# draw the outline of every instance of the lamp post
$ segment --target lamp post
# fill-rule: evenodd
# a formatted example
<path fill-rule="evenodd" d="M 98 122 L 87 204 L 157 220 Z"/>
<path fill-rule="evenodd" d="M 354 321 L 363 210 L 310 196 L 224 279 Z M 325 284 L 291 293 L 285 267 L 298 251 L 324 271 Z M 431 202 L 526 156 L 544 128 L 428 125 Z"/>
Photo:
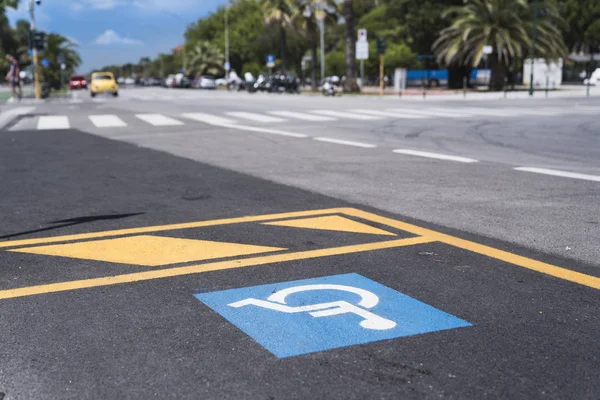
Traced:
<path fill-rule="evenodd" d="M 38 68 L 38 55 L 36 45 L 35 47 L 35 43 L 32 47 L 33 63 L 34 80 L 34 84 L 35 98 L 40 100 L 40 88 Z M 35 33 L 35 15 L 34 11 L 35 7 L 34 0 L 30 0 L 29 4 L 30 18 L 31 18 L 30 25 L 30 31 Z"/>
<path fill-rule="evenodd" d="M 534 68 L 535 50 L 536 42 L 537 28 L 537 24 L 538 4 L 539 0 L 535 0 L 533 7 L 534 7 L 533 12 L 534 13 L 533 20 L 532 34 L 531 57 L 531 63 L 530 80 L 529 95 L 533 97 L 534 91 Z"/>
<path fill-rule="evenodd" d="M 320 51 L 321 73 L 321 79 L 325 79 L 325 50 L 324 48 L 325 44 L 324 40 L 325 26 L 325 13 L 324 9 L 325 7 L 323 3 L 319 2 L 316 6 L 315 14 L 320 32 Z"/>
<path fill-rule="evenodd" d="M 229 78 L 230 63 L 229 54 L 229 26 L 228 15 L 229 5 L 228 3 L 225 7 L 224 17 L 225 21 L 224 20 L 225 28 L 225 79 L 228 80 Z"/>

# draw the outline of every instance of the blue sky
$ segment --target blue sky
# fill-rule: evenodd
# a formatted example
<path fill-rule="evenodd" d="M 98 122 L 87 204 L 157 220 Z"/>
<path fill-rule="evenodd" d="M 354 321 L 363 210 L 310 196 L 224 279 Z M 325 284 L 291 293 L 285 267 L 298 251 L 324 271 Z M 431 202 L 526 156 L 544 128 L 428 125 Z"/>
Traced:
<path fill-rule="evenodd" d="M 70 38 L 78 44 L 83 63 L 79 68 L 79 72 L 86 72 L 104 65 L 136 62 L 143 56 L 153 57 L 160 52 L 167 52 L 183 41 L 183 34 L 187 25 L 212 12 L 227 0 L 42 0 L 42 4 L 36 7 L 36 21 L 39 29 L 59 33 Z M 12 24 L 19 19 L 29 19 L 28 0 L 21 0 L 21 5 L 18 10 L 9 10 L 7 14 Z"/>

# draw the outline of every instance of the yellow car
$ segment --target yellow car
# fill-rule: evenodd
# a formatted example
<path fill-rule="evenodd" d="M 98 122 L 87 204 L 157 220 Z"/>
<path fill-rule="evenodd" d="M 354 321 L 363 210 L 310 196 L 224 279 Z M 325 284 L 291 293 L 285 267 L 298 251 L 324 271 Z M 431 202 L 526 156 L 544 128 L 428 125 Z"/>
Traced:
<path fill-rule="evenodd" d="M 118 96 L 119 87 L 112 72 L 96 72 L 91 75 L 90 89 L 91 97 L 95 97 L 98 93 L 110 92 L 114 97 Z"/>

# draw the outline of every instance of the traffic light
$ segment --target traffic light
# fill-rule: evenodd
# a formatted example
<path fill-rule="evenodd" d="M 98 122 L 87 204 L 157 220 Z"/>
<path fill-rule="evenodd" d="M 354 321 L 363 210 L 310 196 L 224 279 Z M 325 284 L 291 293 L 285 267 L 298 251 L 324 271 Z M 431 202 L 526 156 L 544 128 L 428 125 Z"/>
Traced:
<path fill-rule="evenodd" d="M 31 34 L 31 47 L 36 49 L 37 50 L 41 50 L 45 49 L 46 45 L 46 35 L 44 32 L 38 31 L 32 31 Z"/>
<path fill-rule="evenodd" d="M 381 55 L 385 54 L 386 50 L 386 44 L 385 39 L 384 37 L 380 37 L 376 39 L 376 53 L 380 55 Z"/>

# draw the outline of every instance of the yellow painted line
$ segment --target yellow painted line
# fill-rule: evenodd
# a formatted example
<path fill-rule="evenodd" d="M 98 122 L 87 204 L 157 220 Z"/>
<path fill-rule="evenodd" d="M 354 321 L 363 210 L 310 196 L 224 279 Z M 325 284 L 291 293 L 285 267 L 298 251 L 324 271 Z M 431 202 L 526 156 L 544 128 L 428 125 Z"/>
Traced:
<path fill-rule="evenodd" d="M 153 267 L 171 264 L 197 262 L 208 260 L 288 250 L 287 248 L 282 248 L 223 242 L 145 235 L 132 236 L 62 244 L 55 244 L 14 249 L 7 251 L 15 252 L 66 257 L 107 262 L 148 266 Z"/>
<path fill-rule="evenodd" d="M 480 254 L 531 270 L 582 285 L 596 289 L 600 289 L 600 278 L 542 262 L 484 245 L 406 223 L 359 210 L 350 208 L 340 209 L 339 212 L 352 216 L 375 222 L 409 232 L 417 235 L 429 237 L 446 244 Z"/>
<path fill-rule="evenodd" d="M 414 237 L 404 239 L 332 248 L 257 257 L 240 260 L 224 261 L 197 265 L 148 271 L 107 277 L 56 283 L 5 290 L 0 291 L 0 299 L 6 299 L 80 289 L 136 282 L 213 271 L 275 263 L 355 253 L 428 243 L 435 240 L 427 237 Z"/>
<path fill-rule="evenodd" d="M 315 210 L 307 211 L 243 217 L 194 222 L 156 226 L 152 226 L 135 228 L 116 230 L 87 233 L 61 236 L 19 240 L 0 242 L 0 248 L 61 242 L 90 239 L 113 236 L 117 236 L 173 230 L 206 227 L 210 226 L 234 224 L 252 222 L 258 222 L 289 218 L 293 218 L 320 215 L 337 213 L 340 209 L 333 209 Z"/>
<path fill-rule="evenodd" d="M 306 229 L 326 230 L 367 234 L 391 236 L 396 236 L 396 234 L 385 231 L 363 223 L 357 222 L 347 218 L 342 217 L 338 215 L 332 215 L 330 216 L 323 216 L 308 218 L 296 219 L 262 223 L 265 225 L 279 226 Z"/>

